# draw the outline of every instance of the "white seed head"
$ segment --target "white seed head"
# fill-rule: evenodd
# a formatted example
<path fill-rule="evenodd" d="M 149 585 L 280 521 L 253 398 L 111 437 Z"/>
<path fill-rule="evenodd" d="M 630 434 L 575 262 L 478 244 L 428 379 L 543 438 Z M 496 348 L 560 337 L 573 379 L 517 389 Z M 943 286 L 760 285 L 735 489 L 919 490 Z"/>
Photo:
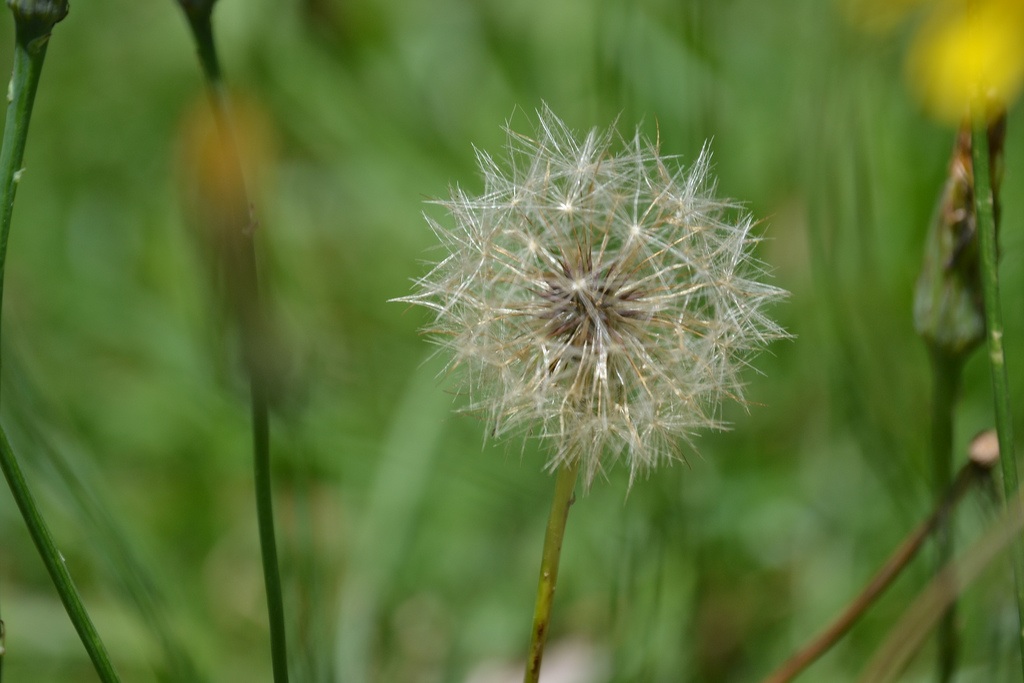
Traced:
<path fill-rule="evenodd" d="M 551 469 L 579 459 L 586 484 L 612 460 L 625 456 L 632 476 L 681 456 L 681 443 L 699 428 L 723 428 L 717 414 L 723 398 L 742 400 L 739 373 L 755 350 L 785 333 L 763 314 L 764 305 L 785 295 L 782 290 L 762 283 L 763 269 L 751 256 L 753 220 L 734 203 L 715 199 L 707 149 L 686 169 L 637 134 L 616 154 L 610 149 L 620 138 L 592 130 L 581 141 L 546 107 L 539 112 L 540 128 L 532 138 L 509 130 L 507 169 L 483 152 L 477 154 L 485 185 L 483 195 L 472 197 L 456 187 L 444 205 L 455 223 L 452 229 L 426 218 L 444 247 L 444 258 L 416 283 L 416 293 L 396 300 L 429 307 L 437 317 L 427 332 L 451 354 L 449 368 L 458 368 L 469 397 L 468 409 L 484 413 L 495 436 L 521 428 L 552 444 Z"/>

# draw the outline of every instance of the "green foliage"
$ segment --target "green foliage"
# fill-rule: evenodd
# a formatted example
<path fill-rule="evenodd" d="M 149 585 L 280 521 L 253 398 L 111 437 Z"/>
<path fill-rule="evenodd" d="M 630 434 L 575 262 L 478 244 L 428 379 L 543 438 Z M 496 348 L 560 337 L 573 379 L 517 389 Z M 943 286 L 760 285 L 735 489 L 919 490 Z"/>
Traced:
<path fill-rule="evenodd" d="M 667 153 L 693 159 L 710 138 L 719 190 L 765 220 L 758 254 L 791 297 L 770 312 L 796 338 L 774 344 L 745 375 L 748 406 L 725 409 L 732 432 L 700 435 L 686 465 L 660 469 L 627 491 L 628 473 L 620 467 L 575 502 L 568 525 L 547 662 L 569 641 L 586 643 L 610 681 L 751 681 L 770 670 L 842 608 L 903 535 L 930 511 L 928 355 L 913 328 L 913 287 L 955 132 L 927 121 L 900 76 L 905 35 L 861 33 L 820 0 L 482 2 L 471 1 L 223 0 L 215 9 L 220 55 L 245 137 L 262 271 L 273 319 L 280 378 L 272 429 L 279 539 L 295 681 L 397 681 L 462 681 L 485 662 L 514 663 L 526 653 L 539 556 L 553 479 L 541 471 L 547 455 L 532 441 L 484 442 L 482 423 L 450 411 L 466 399 L 451 396 L 421 335 L 425 312 L 384 302 L 408 292 L 436 241 L 421 213 L 444 222 L 444 212 L 423 200 L 448 196 L 449 183 L 480 193 L 474 149 L 499 150 L 506 120 L 527 131 L 544 100 L 576 131 L 605 126 L 618 114 L 623 132 L 637 125 Z M 5 284 L 3 419 L 94 620 L 125 681 L 267 681 L 265 609 L 252 497 L 247 386 L 205 264 L 204 237 L 191 228 L 180 174 L 195 111 L 208 106 L 186 22 L 171 2 L 79 3 L 50 40 L 18 195 Z M 6 678 L 37 682 L 90 680 L 91 670 L 7 494 L 0 492 L 0 602 L 7 627 Z M 963 599 L 962 666 L 971 680 L 1002 680 L 1016 669 L 1009 568 L 998 563 Z M 1022 206 L 1014 187 L 1024 171 L 1024 119 L 1011 110 L 1006 145 L 1002 236 L 1005 348 L 1014 405 L 1024 405 Z M 932 571 L 924 556 L 807 679 L 851 681 Z M 993 424 L 988 369 L 978 357 L 966 364 L 952 452 L 961 463 L 970 435 Z M 973 539 L 990 517 L 990 502 L 976 495 L 963 507 L 956 534 Z M 935 658 L 923 653 L 909 675 L 927 679 Z M 0 64 L 10 64 L 10 41 L 0 40 Z"/>

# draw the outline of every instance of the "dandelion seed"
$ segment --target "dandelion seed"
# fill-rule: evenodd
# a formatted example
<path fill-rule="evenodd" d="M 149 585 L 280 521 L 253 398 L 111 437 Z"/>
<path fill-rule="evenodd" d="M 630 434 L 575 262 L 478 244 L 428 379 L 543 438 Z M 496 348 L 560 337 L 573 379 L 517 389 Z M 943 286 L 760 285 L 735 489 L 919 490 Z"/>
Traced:
<path fill-rule="evenodd" d="M 715 198 L 707 147 L 687 170 L 637 134 L 614 154 L 615 133 L 588 132 L 582 142 L 546 107 L 539 112 L 540 127 L 533 138 L 508 129 L 507 169 L 478 151 L 485 191 L 475 198 L 458 189 L 443 203 L 455 221 L 452 229 L 427 219 L 445 249 L 443 260 L 416 283 L 416 293 L 396 300 L 430 307 L 437 316 L 428 333 L 451 354 L 450 368 L 460 368 L 471 410 L 486 414 L 494 436 L 521 429 L 552 443 L 550 469 L 578 462 L 587 485 L 614 460 L 624 456 L 632 476 L 682 456 L 681 446 L 699 428 L 722 428 L 718 410 L 723 398 L 742 400 L 740 372 L 754 352 L 784 333 L 762 310 L 785 293 L 762 282 L 763 269 L 751 255 L 754 221 L 734 203 Z"/>

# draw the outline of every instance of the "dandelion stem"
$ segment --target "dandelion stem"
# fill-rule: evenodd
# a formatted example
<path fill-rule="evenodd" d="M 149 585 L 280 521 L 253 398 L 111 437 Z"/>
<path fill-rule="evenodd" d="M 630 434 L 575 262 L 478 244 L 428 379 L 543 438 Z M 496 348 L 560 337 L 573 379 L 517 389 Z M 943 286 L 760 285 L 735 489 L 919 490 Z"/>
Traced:
<path fill-rule="evenodd" d="M 795 678 L 839 641 L 868 609 L 876 601 L 916 555 L 930 534 L 943 525 L 954 507 L 974 482 L 989 471 L 989 464 L 971 460 L 963 465 L 929 517 L 908 535 L 858 596 L 850 602 L 840 616 L 814 639 L 764 679 L 761 683 L 787 683 Z"/>
<path fill-rule="evenodd" d="M 1003 479 L 1004 502 L 1007 506 L 1017 493 L 1018 487 L 1017 465 L 1014 446 L 1007 371 L 1002 344 L 1003 328 L 999 295 L 997 229 L 991 171 L 987 121 L 983 111 L 973 111 L 972 147 L 975 187 L 975 200 L 980 241 L 982 278 L 988 350 L 994 401 L 995 417 Z M 1017 631 L 1024 665 L 1024 540 L 1018 535 L 1010 549 L 1015 582 L 1015 595 L 1019 621 Z"/>
<path fill-rule="evenodd" d="M 544 647 L 550 625 L 551 611 L 557 580 L 561 549 L 569 510 L 574 500 L 574 492 L 581 461 L 577 458 L 570 464 L 558 468 L 553 499 L 545 536 L 530 646 L 525 675 L 524 683 L 538 683 Z"/>
<path fill-rule="evenodd" d="M 67 14 L 67 2 L 39 2 L 35 0 L 7 0 L 15 19 L 15 47 L 6 118 L 0 155 L 0 304 L 2 299 L 7 246 L 12 219 L 15 195 L 20 176 L 32 110 L 52 27 Z M 104 683 L 112 683 L 119 680 L 104 646 L 87 612 L 46 523 L 40 512 L 17 459 L 4 433 L 0 427 L 0 466 L 31 537 L 57 591 L 63 605 L 90 658 L 97 673 Z M 3 672 L 4 625 L 0 620 L 0 679 Z"/>
<path fill-rule="evenodd" d="M 219 130 L 229 172 L 234 174 L 233 186 L 239 190 L 236 196 L 222 198 L 233 205 L 224 208 L 229 224 L 223 226 L 229 243 L 227 247 L 228 295 L 239 324 L 243 355 L 250 381 L 255 495 L 270 635 L 274 683 L 288 683 L 286 635 L 281 581 L 275 533 L 270 458 L 269 409 L 269 386 L 266 356 L 265 324 L 261 305 L 252 224 L 237 145 L 231 122 L 229 99 L 223 82 L 212 29 L 212 10 L 216 0 L 179 0 L 186 15 L 196 43 L 199 60 L 205 76 L 210 102 Z"/>

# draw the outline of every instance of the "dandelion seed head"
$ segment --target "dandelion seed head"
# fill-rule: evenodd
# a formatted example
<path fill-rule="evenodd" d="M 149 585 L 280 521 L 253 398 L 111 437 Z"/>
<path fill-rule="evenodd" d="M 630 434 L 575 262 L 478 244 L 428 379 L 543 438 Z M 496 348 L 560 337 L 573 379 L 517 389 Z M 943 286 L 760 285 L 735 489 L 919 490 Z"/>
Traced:
<path fill-rule="evenodd" d="M 415 293 L 397 300 L 427 306 L 437 316 L 428 332 L 450 355 L 450 367 L 458 370 L 469 400 L 467 409 L 485 414 L 492 435 L 524 430 L 551 444 L 550 469 L 579 460 L 586 484 L 616 459 L 626 459 L 632 477 L 680 457 L 692 434 L 704 428 L 724 428 L 718 413 L 723 399 L 743 401 L 740 373 L 757 350 L 785 333 L 762 312 L 766 305 L 784 296 L 784 291 L 762 282 L 765 270 L 751 255 L 753 220 L 734 204 L 715 198 L 707 147 L 687 169 L 638 135 L 614 152 L 615 134 L 590 131 L 581 141 L 547 106 L 539 112 L 539 128 L 533 137 L 508 130 L 508 153 L 505 165 L 478 151 L 485 189 L 478 198 L 456 189 L 444 204 L 455 225 L 450 228 L 428 219 L 446 251 L 442 260 L 417 282 Z"/>

